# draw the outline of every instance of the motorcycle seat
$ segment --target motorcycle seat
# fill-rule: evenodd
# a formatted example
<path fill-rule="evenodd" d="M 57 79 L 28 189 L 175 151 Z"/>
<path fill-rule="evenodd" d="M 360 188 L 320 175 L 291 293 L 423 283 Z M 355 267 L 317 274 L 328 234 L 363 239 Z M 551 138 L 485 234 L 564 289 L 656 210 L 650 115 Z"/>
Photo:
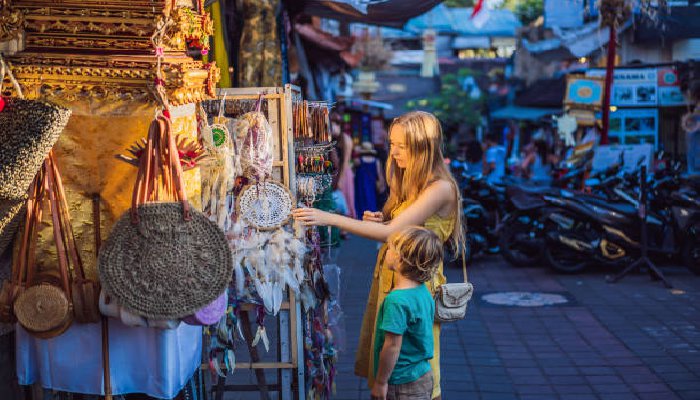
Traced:
<path fill-rule="evenodd" d="M 612 202 L 602 199 L 594 197 L 586 197 L 579 200 L 591 205 L 592 205 L 612 211 L 631 216 L 637 214 L 637 208 L 632 205 L 628 203 L 624 203 Z"/>
<path fill-rule="evenodd" d="M 525 193 L 519 193 L 511 197 L 510 200 L 514 207 L 518 209 L 523 211 L 530 210 L 545 206 L 546 202 L 543 200 L 542 196 L 535 196 L 531 194 Z"/>

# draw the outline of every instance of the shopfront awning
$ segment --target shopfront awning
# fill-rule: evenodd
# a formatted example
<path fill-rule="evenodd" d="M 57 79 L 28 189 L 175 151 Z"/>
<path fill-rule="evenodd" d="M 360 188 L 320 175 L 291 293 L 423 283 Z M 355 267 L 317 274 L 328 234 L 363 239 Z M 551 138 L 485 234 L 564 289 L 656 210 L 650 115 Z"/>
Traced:
<path fill-rule="evenodd" d="M 400 28 L 409 20 L 430 10 L 443 0 L 305 0 L 303 11 L 307 14 L 347 22 L 354 22 L 391 27 Z"/>
<path fill-rule="evenodd" d="M 507 106 L 491 113 L 491 119 L 501 119 L 499 120 L 507 119 L 529 121 L 535 121 L 551 115 L 558 115 L 562 113 L 562 108 L 538 108 L 515 106 Z"/>

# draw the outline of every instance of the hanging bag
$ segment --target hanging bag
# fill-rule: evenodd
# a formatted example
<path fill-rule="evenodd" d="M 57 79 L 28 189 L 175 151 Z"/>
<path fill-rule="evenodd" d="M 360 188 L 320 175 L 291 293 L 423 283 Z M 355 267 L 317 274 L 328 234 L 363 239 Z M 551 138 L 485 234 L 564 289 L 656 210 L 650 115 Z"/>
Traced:
<path fill-rule="evenodd" d="M 466 260 L 463 248 L 462 250 L 462 262 L 464 282 L 456 283 L 446 283 L 441 285 L 434 291 L 435 305 L 435 321 L 440 323 L 457 321 L 463 319 L 466 314 L 468 303 L 473 294 L 473 285 L 469 283 L 466 268 Z"/>
<path fill-rule="evenodd" d="M 71 279 L 69 269 L 69 244 L 64 240 L 66 236 L 61 216 L 56 177 L 54 173 L 54 160 L 51 152 L 30 187 L 31 201 L 27 203 L 30 207 L 28 212 L 17 259 L 20 275 L 25 277 L 23 289 L 14 302 L 14 312 L 20 325 L 31 334 L 42 339 L 52 338 L 65 332 L 73 321 L 73 305 L 71 299 Z M 35 251 L 38 225 L 41 221 L 41 202 L 48 197 L 52 217 L 54 240 L 57 251 L 58 267 L 58 277 L 54 276 L 49 268 L 39 271 L 35 262 Z"/>
<path fill-rule="evenodd" d="M 27 190 L 48 154 L 66 125 L 71 113 L 69 109 L 36 100 L 24 100 L 20 86 L 0 54 L 0 93 L 2 93 L 2 83 L 7 74 L 19 98 L 4 99 L 4 107 L 0 112 L 0 254 L 9 246 L 22 219 Z"/>
<path fill-rule="evenodd" d="M 160 115 L 151 123 L 145 152 L 142 156 L 132 198 L 132 208 L 118 220 L 100 252 L 98 261 L 100 278 L 106 294 L 116 300 L 121 307 L 139 316 L 156 320 L 176 320 L 191 314 L 214 301 L 224 292 L 231 278 L 233 268 L 230 249 L 222 230 L 202 213 L 192 209 L 186 199 L 180 161 L 168 118 Z M 167 195 L 169 202 L 157 202 Z"/>

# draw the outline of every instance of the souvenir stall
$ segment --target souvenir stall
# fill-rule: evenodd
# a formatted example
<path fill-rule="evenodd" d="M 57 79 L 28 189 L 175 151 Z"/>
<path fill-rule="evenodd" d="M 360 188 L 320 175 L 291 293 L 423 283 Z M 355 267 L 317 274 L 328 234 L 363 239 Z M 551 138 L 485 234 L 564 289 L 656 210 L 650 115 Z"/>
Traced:
<path fill-rule="evenodd" d="M 0 247 L 12 249 L 12 272 L 0 290 L 0 321 L 15 324 L 18 383 L 66 392 L 96 395 L 141 393 L 157 398 L 222 396 L 225 391 L 275 392 L 278 399 L 329 398 L 333 391 L 337 308 L 326 281 L 318 230 L 299 227 L 290 220 L 290 210 L 299 203 L 309 205 L 330 185 L 335 166 L 330 161 L 329 104 L 304 102 L 295 86 L 215 90 L 220 70 L 184 55 L 209 52 L 205 45 L 213 26 L 201 2 L 100 0 L 66 1 L 15 0 L 10 10 L 25 19 L 25 49 L 0 62 L 3 101 L 0 113 Z M 238 370 L 255 370 L 257 385 L 230 386 L 226 380 Z M 267 384 L 265 370 L 276 371 L 277 382 Z M 216 377 L 210 388 L 202 375 Z"/>
<path fill-rule="evenodd" d="M 304 228 L 288 220 L 293 206 L 312 204 L 316 196 L 330 184 L 334 168 L 327 155 L 330 148 L 328 104 L 303 102 L 298 88 L 288 85 L 284 87 L 220 89 L 218 100 L 203 102 L 202 119 L 210 126 L 202 128 L 203 138 L 211 137 L 204 145 L 214 157 L 202 166 L 203 207 L 225 231 L 233 252 L 234 276 L 229 292 L 229 311 L 226 317 L 205 331 L 205 341 L 210 346 L 208 366 L 219 376 L 211 391 L 216 398 L 222 398 L 225 392 L 256 390 L 265 398 L 272 392 L 279 392 L 279 398 L 328 398 L 332 393 L 335 353 L 327 315 L 329 292 L 324 276 L 318 230 Z M 242 368 L 255 370 L 256 385 L 227 383 L 227 376 Z"/>

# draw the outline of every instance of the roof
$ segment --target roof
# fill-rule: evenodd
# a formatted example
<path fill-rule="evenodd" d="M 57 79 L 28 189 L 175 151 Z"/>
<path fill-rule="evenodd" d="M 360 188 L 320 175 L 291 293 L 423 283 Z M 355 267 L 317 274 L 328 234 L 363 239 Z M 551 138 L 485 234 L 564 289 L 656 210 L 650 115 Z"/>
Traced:
<path fill-rule="evenodd" d="M 537 56 L 541 61 L 550 61 L 566 59 L 575 59 L 588 56 L 600 50 L 608 43 L 610 31 L 608 27 L 601 28 L 598 22 L 592 22 L 577 28 L 564 30 L 564 29 L 552 28 L 556 37 L 549 39 L 532 42 L 524 38 L 522 40 L 522 47 L 530 53 Z M 622 27 L 623 30 L 630 26 L 630 23 Z"/>
<path fill-rule="evenodd" d="M 521 23 L 513 12 L 507 9 L 489 10 L 489 17 L 483 26 L 477 28 L 471 17 L 474 8 L 453 8 L 440 4 L 427 12 L 411 19 L 401 28 L 382 28 L 381 33 L 384 38 L 415 38 L 420 36 L 425 29 L 433 29 L 440 33 L 461 36 L 492 36 L 515 37 L 517 29 L 521 27 Z"/>
<path fill-rule="evenodd" d="M 517 95 L 514 103 L 519 106 L 530 107 L 562 107 L 566 89 L 566 76 L 548 79 L 541 79 L 536 81 Z"/>
<path fill-rule="evenodd" d="M 675 6 L 670 9 L 670 13 L 659 13 L 657 23 L 651 22 L 648 17 L 641 15 L 635 15 L 635 21 L 634 34 L 635 40 L 644 41 L 652 40 L 656 41 L 666 39 L 675 39 L 700 38 L 700 11 L 700 7 L 696 6 Z"/>
<path fill-rule="evenodd" d="M 491 113 L 491 119 L 507 119 L 531 121 L 535 121 L 550 115 L 557 115 L 562 113 L 562 108 L 539 108 L 515 106 L 507 106 Z"/>
<path fill-rule="evenodd" d="M 443 0 L 364 0 L 360 1 L 354 0 L 305 0 L 303 10 L 306 14 L 316 16 L 333 19 L 345 22 L 354 22 L 399 28 L 412 18 L 425 13 L 441 2 Z"/>

